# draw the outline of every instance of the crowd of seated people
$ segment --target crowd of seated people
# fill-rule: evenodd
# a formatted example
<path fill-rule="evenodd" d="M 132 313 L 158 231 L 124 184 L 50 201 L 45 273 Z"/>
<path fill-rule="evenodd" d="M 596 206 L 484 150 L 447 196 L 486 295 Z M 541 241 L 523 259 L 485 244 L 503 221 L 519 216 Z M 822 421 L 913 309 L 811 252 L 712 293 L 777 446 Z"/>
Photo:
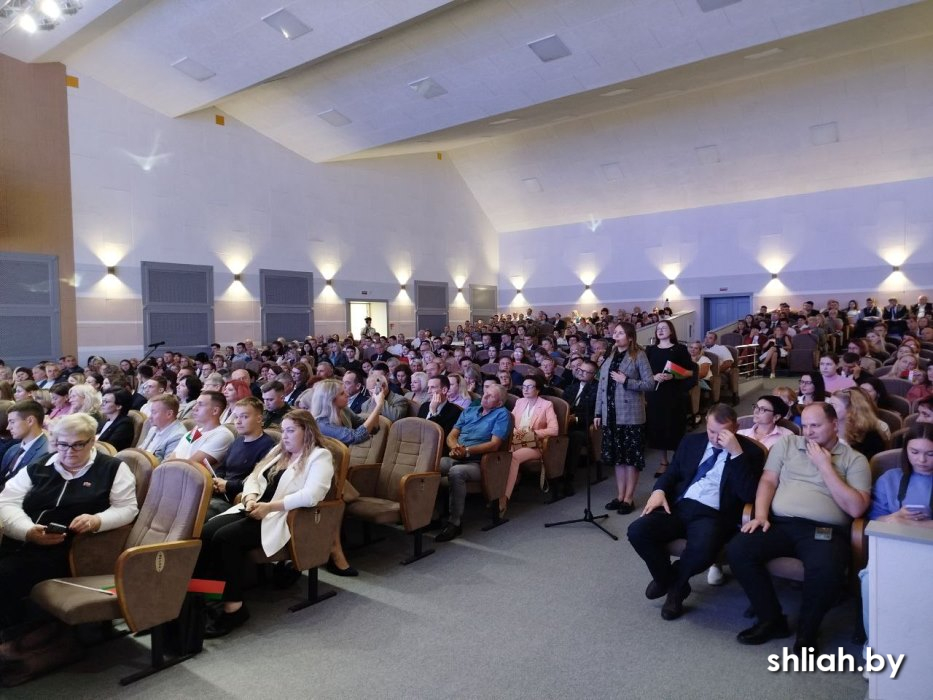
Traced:
<path fill-rule="evenodd" d="M 529 311 L 415 336 L 309 337 L 301 341 L 278 339 L 260 347 L 250 340 L 191 356 L 169 350 L 154 358 L 113 362 L 91 356 L 82 368 L 72 355 L 29 368 L 0 366 L 0 518 L 7 514 L 21 526 L 7 530 L 6 547 L 18 551 L 51 536 L 12 500 L 30 491 L 33 465 L 54 468 L 67 481 L 64 453 L 76 474 L 93 456 L 84 443 L 107 442 L 117 450 L 136 445 L 159 461 L 178 457 L 207 465 L 213 473 L 211 516 L 229 512 L 235 527 L 210 529 L 203 568 L 232 581 L 231 594 L 210 624 L 210 635 L 221 636 L 244 622 L 240 579 L 229 572 L 243 564 L 242 552 L 232 562 L 224 560 L 223 542 L 247 532 L 241 546 L 281 546 L 281 527 L 267 545 L 265 529 L 246 523 L 319 501 L 330 471 L 311 462 L 331 459 L 317 449 L 320 434 L 351 444 L 367 440 L 377 428 L 379 416 L 393 422 L 411 415 L 440 424 L 445 435 L 443 471 L 451 487 L 438 498 L 438 513 L 447 512 L 438 543 L 461 536 L 467 482 L 478 480 L 477 460 L 488 451 L 513 450 L 512 469 L 498 508 L 504 514 L 524 461 L 541 457 L 539 440 L 556 432 L 553 410 L 543 397 L 560 396 L 570 405 L 571 425 L 583 418 L 567 460 L 570 479 L 552 486 L 573 495 L 572 476 L 593 418 L 599 369 L 616 351 L 613 333 L 621 322 L 637 327 L 664 320 L 672 310 L 599 312 L 587 317 Z M 757 643 L 789 633 L 783 615 L 751 560 L 781 548 L 759 539 L 765 522 L 793 531 L 794 519 L 806 517 L 841 529 L 868 507 L 862 461 L 903 441 L 884 419 L 891 398 L 878 370 L 909 385 L 904 393 L 915 422 L 933 422 L 933 371 L 923 353 L 931 350 L 930 306 L 921 298 L 918 311 L 860 309 L 858 314 L 843 313 L 833 301 L 821 313 L 808 303 L 796 316 L 786 308 L 742 319 L 736 330 L 762 349 L 761 362 L 773 372 L 798 333 L 816 335 L 821 347 L 818 365 L 800 377 L 798 391 L 780 386 L 757 401 L 752 427 L 739 432 L 734 413 L 720 404 L 707 418 L 707 442 L 689 447 L 681 441 L 671 462 L 675 469 L 660 481 L 630 537 L 653 575 L 648 598 L 666 597 L 661 616 L 672 620 L 683 614 L 691 576 L 711 566 L 727 542 L 728 559 L 754 606 L 759 623 L 740 634 L 740 642 Z M 734 495 L 759 509 L 738 537 L 738 523 L 710 523 L 715 537 L 690 555 L 682 568 L 659 563 L 656 527 L 671 535 L 707 531 L 699 526 L 716 485 L 703 480 L 738 479 L 736 458 L 751 445 L 761 445 L 767 458 L 756 456 Z M 793 487 L 785 494 L 774 487 L 772 474 L 787 474 L 806 485 L 808 469 L 828 481 L 826 454 L 833 465 L 838 452 L 854 468 L 842 501 L 825 502 L 818 513 L 797 513 Z M 727 371 L 734 357 L 714 333 L 687 344 L 695 382 L 710 382 L 710 355 L 717 356 L 719 371 Z M 826 580 L 803 615 L 797 644 L 814 644 L 834 580 Z M 327 569 L 338 575 L 355 576 L 337 537 Z M 111 518 L 74 512 L 75 531 L 109 526 Z M 805 465 L 788 445 L 802 438 L 777 423 L 782 419 L 796 423 L 803 432 Z M 290 468 L 300 477 L 294 499 L 277 486 Z M 149 426 L 137 439 L 130 411 L 140 411 Z M 0 575 L 18 560 L 0 551 Z M 658 513 L 672 514 L 672 498 L 679 524 L 663 522 Z M 290 436 L 282 450 L 272 453 L 284 429 Z M 505 445 L 508 426 L 515 426 L 513 442 Z M 8 494 L 3 486 L 16 480 L 18 487 Z M 746 481 L 755 476 L 756 494 Z M 62 569 L 57 559 L 47 571 Z M 96 514 L 108 512 L 102 500 Z M 107 468 L 118 472 L 119 459 Z"/>

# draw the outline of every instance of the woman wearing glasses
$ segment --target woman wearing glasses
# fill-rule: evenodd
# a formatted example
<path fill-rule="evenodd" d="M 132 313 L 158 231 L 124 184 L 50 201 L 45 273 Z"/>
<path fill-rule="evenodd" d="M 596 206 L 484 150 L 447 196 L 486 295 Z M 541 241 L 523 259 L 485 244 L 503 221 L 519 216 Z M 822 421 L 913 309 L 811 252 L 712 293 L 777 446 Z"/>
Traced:
<path fill-rule="evenodd" d="M 52 445 L 57 451 L 55 455 L 19 470 L 0 493 L 0 520 L 4 534 L 0 552 L 0 629 L 18 622 L 22 607 L 20 602 L 39 581 L 69 575 L 69 541 L 74 534 L 111 530 L 132 522 L 138 513 L 134 477 L 128 466 L 118 459 L 95 451 L 96 420 L 87 414 L 79 413 L 61 417 L 55 424 Z M 65 533 L 48 532 L 48 525 L 64 525 Z"/>
<path fill-rule="evenodd" d="M 777 422 L 787 414 L 788 406 L 780 397 L 773 395 L 765 395 L 758 398 L 753 409 L 754 425 L 750 428 L 739 430 L 738 434 L 755 439 L 769 449 L 783 437 L 795 434 L 790 429 L 777 425 Z"/>
<path fill-rule="evenodd" d="M 800 426 L 800 413 L 805 406 L 815 402 L 821 402 L 826 400 L 826 390 L 822 375 L 816 372 L 803 374 L 800 378 L 799 383 L 798 404 L 795 408 L 793 421 Z"/>
<path fill-rule="evenodd" d="M 544 388 L 544 380 L 540 374 L 530 374 L 523 379 L 521 387 L 522 397 L 517 400 L 512 412 L 515 424 L 512 441 L 510 468 L 505 493 L 499 504 L 500 516 L 504 515 L 515 486 L 521 464 L 542 457 L 539 441 L 543 438 L 557 436 L 559 432 L 558 420 L 552 404 L 545 398 L 541 397 L 541 393 Z"/>

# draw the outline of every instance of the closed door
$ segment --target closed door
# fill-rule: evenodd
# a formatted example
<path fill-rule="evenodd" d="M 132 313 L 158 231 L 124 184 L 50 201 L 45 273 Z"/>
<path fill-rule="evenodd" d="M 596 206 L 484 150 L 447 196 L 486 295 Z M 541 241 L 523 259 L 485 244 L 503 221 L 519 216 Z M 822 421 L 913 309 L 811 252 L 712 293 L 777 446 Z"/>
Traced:
<path fill-rule="evenodd" d="M 711 297 L 704 298 L 704 318 L 706 331 L 716 329 L 734 323 L 749 313 L 751 308 L 751 295 L 737 295 L 733 296 Z"/>

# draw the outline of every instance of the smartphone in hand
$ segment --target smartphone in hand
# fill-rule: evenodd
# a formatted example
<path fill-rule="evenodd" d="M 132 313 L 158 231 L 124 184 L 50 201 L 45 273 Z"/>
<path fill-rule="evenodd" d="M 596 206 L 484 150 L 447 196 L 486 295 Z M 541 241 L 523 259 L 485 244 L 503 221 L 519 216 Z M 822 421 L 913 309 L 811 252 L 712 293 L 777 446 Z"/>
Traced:
<path fill-rule="evenodd" d="M 46 526 L 46 534 L 66 534 L 69 532 L 69 528 L 64 525 L 56 523 L 51 523 Z"/>

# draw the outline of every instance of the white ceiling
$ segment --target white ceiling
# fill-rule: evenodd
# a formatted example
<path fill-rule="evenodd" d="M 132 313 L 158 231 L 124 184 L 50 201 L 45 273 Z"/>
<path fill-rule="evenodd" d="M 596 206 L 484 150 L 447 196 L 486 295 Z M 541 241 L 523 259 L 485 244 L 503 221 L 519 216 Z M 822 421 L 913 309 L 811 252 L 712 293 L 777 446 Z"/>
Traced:
<path fill-rule="evenodd" d="M 90 77 L 169 117 L 209 108 L 219 109 L 314 162 L 448 149 L 527 129 L 579 118 L 647 100 L 762 73 L 929 31 L 933 17 L 933 0 L 718 0 L 723 9 L 703 12 L 698 0 L 295 0 L 84 0 L 85 8 L 53 31 L 27 36 L 15 28 L 0 36 L 0 52 L 25 61 L 63 61 L 70 71 Z M 283 6 L 313 29 L 290 42 L 260 20 Z M 573 53 L 544 64 L 526 44 L 555 33 Z M 187 56 L 217 74 L 200 83 L 170 65 Z M 429 75 L 448 92 L 431 100 L 423 98 L 407 85 Z M 316 115 L 334 109 L 351 121 L 334 127 Z M 781 51 L 754 58 L 774 47 Z"/>

